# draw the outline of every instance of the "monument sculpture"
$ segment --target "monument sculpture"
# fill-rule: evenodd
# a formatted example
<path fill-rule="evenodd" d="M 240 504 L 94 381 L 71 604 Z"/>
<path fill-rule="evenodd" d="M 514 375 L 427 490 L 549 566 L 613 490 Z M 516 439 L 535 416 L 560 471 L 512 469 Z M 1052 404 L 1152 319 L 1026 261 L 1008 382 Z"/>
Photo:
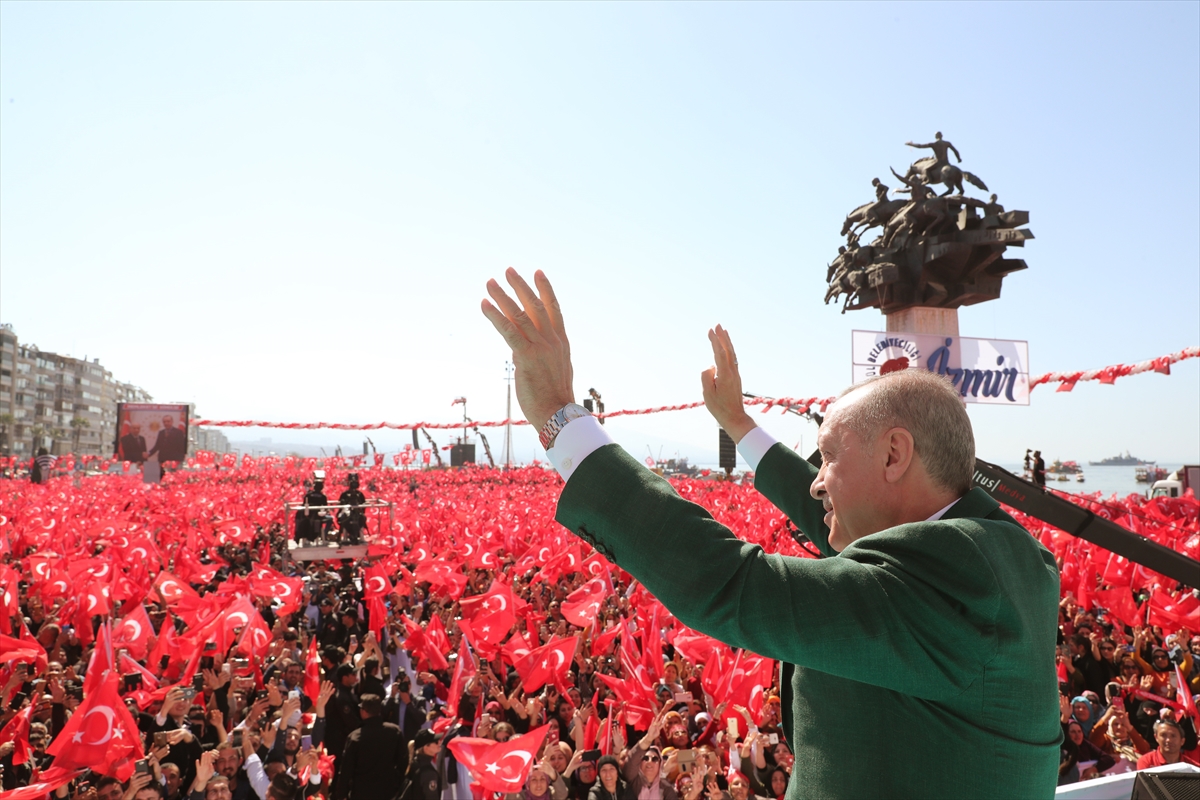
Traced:
<path fill-rule="evenodd" d="M 916 160 L 903 176 L 892 169 L 892 174 L 902 185 L 893 194 L 908 194 L 907 198 L 889 198 L 890 188 L 878 178 L 871 180 L 876 199 L 849 212 L 840 233 L 847 238 L 827 272 L 826 304 L 844 295 L 843 311 L 874 307 L 890 316 L 915 307 L 952 309 L 998 298 L 1005 275 L 1027 268 L 1024 260 L 1004 258 L 1005 249 L 1035 238 L 1028 228 L 1029 214 L 1025 211 L 1005 211 L 994 193 L 985 201 L 965 195 L 964 183 L 986 192 L 988 186 L 977 176 L 950 162 L 950 153 L 961 164 L 959 151 L 938 132 L 933 142 L 925 144 L 907 143 L 911 147 L 931 150 L 934 155 Z M 862 236 L 877 227 L 881 232 L 868 243 L 863 243 Z M 932 187 L 940 184 L 946 191 L 937 195 Z"/>

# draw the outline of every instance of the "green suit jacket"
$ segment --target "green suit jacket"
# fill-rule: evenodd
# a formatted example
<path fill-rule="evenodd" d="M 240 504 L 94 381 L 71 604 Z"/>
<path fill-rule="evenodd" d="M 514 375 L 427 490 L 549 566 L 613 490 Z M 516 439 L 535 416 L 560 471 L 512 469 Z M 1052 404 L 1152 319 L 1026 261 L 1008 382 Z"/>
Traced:
<path fill-rule="evenodd" d="M 779 443 L 762 458 L 755 485 L 830 557 L 807 559 L 771 555 L 734 537 L 702 508 L 679 497 L 665 480 L 648 471 L 615 444 L 586 456 L 562 491 L 556 518 L 644 584 L 685 624 L 727 643 L 783 662 L 783 720 L 796 759 L 788 798 L 1049 798 L 1055 791 L 1061 737 L 1054 665 L 1059 587 L 1054 557 L 980 489 L 973 489 L 937 521 L 901 525 L 863 538 L 836 555 L 828 546 L 823 507 L 807 493 L 817 470 Z"/>

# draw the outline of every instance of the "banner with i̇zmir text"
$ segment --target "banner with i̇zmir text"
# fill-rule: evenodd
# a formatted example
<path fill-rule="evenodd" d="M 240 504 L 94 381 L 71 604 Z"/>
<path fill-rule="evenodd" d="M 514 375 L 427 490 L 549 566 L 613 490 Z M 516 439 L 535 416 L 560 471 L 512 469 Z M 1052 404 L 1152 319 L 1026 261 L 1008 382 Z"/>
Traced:
<path fill-rule="evenodd" d="M 925 369 L 947 376 L 966 402 L 999 405 L 1029 405 L 1029 365 L 1027 341 L 957 337 L 934 334 L 921 334 L 854 330 L 852 334 L 853 383 L 857 383 L 867 378 L 903 369 Z"/>

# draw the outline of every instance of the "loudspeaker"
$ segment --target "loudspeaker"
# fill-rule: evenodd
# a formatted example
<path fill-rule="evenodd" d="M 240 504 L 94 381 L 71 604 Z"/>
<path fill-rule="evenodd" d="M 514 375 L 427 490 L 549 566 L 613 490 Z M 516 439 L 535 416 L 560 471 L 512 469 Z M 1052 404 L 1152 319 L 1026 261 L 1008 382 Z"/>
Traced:
<path fill-rule="evenodd" d="M 451 466 L 456 467 L 475 463 L 475 444 L 456 444 L 451 446 Z"/>
<path fill-rule="evenodd" d="M 719 429 L 719 467 L 728 474 L 732 473 L 736 466 L 736 446 L 732 439 L 723 429 Z"/>
<path fill-rule="evenodd" d="M 1130 800 L 1200 800 L 1200 773 L 1190 772 L 1161 772 L 1155 773 L 1139 772 L 1135 780 Z"/>

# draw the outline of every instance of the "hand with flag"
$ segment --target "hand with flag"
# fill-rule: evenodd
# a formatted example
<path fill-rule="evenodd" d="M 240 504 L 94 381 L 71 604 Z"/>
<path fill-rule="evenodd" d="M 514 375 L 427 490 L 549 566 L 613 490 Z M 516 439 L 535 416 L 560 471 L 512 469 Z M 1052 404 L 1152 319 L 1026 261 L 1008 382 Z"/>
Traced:
<path fill-rule="evenodd" d="M 119 696 L 117 674 L 108 670 L 105 677 L 98 681 L 94 693 L 88 694 L 47 749 L 47 753 L 55 757 L 55 766 L 67 769 L 86 768 L 127 781 L 134 769 L 133 762 L 144 757 L 140 732 L 136 722 Z"/>
<path fill-rule="evenodd" d="M 532 693 L 548 683 L 553 683 L 565 694 L 568 687 L 566 677 L 575 654 L 579 639 L 572 637 L 552 638 L 546 645 L 533 650 L 515 665 L 526 693 Z"/>
<path fill-rule="evenodd" d="M 452 739 L 448 746 L 458 761 L 465 766 L 481 788 L 486 792 L 507 793 L 522 792 L 550 726 L 546 724 L 526 734 L 502 743 L 487 739 L 460 737 Z"/>

